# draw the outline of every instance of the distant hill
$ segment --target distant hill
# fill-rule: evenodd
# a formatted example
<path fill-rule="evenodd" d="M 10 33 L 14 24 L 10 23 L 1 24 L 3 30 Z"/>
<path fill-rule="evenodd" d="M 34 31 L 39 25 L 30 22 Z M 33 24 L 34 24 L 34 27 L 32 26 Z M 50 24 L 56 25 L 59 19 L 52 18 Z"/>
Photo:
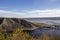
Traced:
<path fill-rule="evenodd" d="M 23 19 L 19 18 L 0 18 L 0 30 L 6 31 L 10 31 L 14 30 L 18 28 L 21 28 L 22 26 L 23 30 L 33 30 L 40 27 L 49 27 L 50 25 L 42 23 L 35 23 L 29 22 Z"/>
<path fill-rule="evenodd" d="M 26 19 L 44 19 L 55 20 L 60 20 L 60 17 L 43 17 L 41 18 L 23 18 Z"/>
<path fill-rule="evenodd" d="M 29 22 L 23 19 L 13 18 L 0 18 L 0 30 L 4 29 L 2 30 L 8 30 L 9 31 L 13 30 L 17 28 L 21 28 L 20 27 L 24 28 L 24 30 L 32 29 L 36 26 L 33 25 Z"/>

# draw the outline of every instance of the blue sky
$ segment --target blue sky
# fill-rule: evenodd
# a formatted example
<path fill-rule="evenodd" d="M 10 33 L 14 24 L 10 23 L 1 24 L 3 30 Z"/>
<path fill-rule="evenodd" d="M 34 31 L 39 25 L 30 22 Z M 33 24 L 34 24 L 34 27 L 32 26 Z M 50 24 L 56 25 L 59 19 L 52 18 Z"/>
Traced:
<path fill-rule="evenodd" d="M 22 17 L 22 18 L 26 17 L 30 18 L 29 17 L 53 17 L 57 16 L 55 17 L 60 17 L 60 0 L 0 0 L 0 17 L 4 17 L 2 16 L 7 17 Z M 53 16 L 51 16 L 51 15 L 52 15 Z"/>

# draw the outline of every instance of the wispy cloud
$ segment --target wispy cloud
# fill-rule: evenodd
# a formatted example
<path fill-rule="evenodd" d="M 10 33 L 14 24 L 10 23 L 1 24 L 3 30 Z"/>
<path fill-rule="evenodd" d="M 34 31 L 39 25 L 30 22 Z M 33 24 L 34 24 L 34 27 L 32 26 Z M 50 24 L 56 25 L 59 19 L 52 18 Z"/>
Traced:
<path fill-rule="evenodd" d="M 52 9 L 48 10 L 36 10 L 28 11 L 28 13 L 30 13 L 34 18 L 34 16 L 37 17 L 60 17 L 60 9 Z"/>
<path fill-rule="evenodd" d="M 40 17 L 60 17 L 60 9 L 48 9 L 46 10 L 35 10 L 27 11 L 29 10 L 25 11 L 19 12 L 12 11 L 0 10 L 0 17 L 16 17 L 23 18 L 27 18 Z"/>
<path fill-rule="evenodd" d="M 19 12 L 12 11 L 0 10 L 0 17 L 22 17 L 23 13 Z"/>

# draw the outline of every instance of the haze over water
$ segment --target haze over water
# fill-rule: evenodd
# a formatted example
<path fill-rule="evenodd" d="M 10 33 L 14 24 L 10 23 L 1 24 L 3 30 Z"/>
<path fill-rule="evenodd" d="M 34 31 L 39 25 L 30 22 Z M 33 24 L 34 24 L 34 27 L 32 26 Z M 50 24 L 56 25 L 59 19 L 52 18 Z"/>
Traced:
<path fill-rule="evenodd" d="M 46 19 L 34 18 L 26 18 L 25 20 L 32 22 L 42 23 L 51 24 L 59 25 L 60 24 L 60 20 L 59 19 L 57 20 L 50 19 Z"/>
<path fill-rule="evenodd" d="M 30 34 L 37 37 L 40 35 L 41 36 L 44 32 L 44 34 L 51 35 L 52 33 L 53 32 L 53 34 L 56 36 L 60 36 L 60 27 L 57 27 L 57 29 L 55 28 L 43 28 L 41 29 L 39 28 L 32 31 L 31 32 Z M 24 19 L 31 22 L 44 23 L 48 24 L 52 24 L 60 26 L 59 23 L 60 25 L 60 20 L 58 20 L 46 19 L 34 18 L 26 18 L 28 19 Z M 51 31 L 52 31 L 51 33 L 50 31 Z"/>

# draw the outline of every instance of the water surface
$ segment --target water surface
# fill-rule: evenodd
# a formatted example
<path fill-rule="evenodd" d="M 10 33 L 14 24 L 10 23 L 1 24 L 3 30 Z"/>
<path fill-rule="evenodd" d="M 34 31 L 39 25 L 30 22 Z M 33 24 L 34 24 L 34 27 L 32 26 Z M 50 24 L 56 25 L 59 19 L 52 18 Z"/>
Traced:
<path fill-rule="evenodd" d="M 36 18 L 38 19 L 32 18 L 33 19 L 29 18 L 31 19 L 24 19 L 31 22 L 43 23 L 50 24 L 59 25 L 58 26 L 56 27 L 52 28 L 38 28 L 32 31 L 30 31 L 30 35 L 37 37 L 42 35 L 43 33 L 48 35 L 49 36 L 53 35 L 58 36 L 60 36 L 60 27 L 59 27 L 58 27 L 59 26 L 60 26 L 60 21 L 60 20 L 56 20 L 48 19 L 44 19 Z"/>

